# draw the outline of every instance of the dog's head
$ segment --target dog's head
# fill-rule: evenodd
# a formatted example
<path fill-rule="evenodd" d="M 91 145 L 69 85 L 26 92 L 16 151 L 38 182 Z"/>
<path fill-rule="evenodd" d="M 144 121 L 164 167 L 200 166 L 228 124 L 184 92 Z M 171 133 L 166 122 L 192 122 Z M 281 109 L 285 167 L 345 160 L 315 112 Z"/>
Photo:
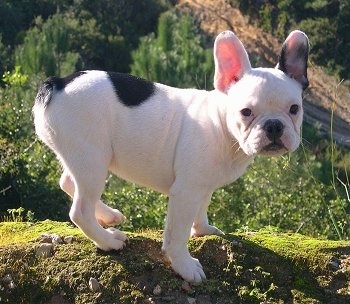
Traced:
<path fill-rule="evenodd" d="M 229 101 L 226 120 L 228 129 L 231 134 L 238 142 L 242 150 L 249 156 L 254 156 L 258 154 L 272 156 L 295 150 L 300 144 L 300 132 L 303 114 L 302 103 L 302 92 L 308 86 L 307 71 L 307 65 L 309 49 L 308 37 L 302 31 L 292 31 L 283 44 L 277 68 L 252 68 L 246 51 L 240 40 L 231 31 L 225 31 L 216 38 L 214 48 L 215 70 L 214 86 L 218 90 L 228 95 Z"/>

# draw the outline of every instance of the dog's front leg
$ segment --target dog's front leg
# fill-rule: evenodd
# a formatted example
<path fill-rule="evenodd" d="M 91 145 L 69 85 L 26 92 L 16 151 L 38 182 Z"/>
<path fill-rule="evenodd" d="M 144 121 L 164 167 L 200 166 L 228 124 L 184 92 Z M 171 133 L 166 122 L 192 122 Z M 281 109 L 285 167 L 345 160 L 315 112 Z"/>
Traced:
<path fill-rule="evenodd" d="M 207 235 L 223 235 L 224 233 L 219 229 L 214 226 L 213 226 L 208 223 L 207 210 L 210 203 L 211 197 L 211 193 L 201 204 L 193 223 L 191 230 L 191 236 L 196 237 Z"/>
<path fill-rule="evenodd" d="M 167 255 L 171 262 L 172 268 L 188 282 L 199 283 L 206 279 L 203 269 L 199 261 L 191 256 L 187 247 L 187 242 L 190 236 L 192 224 L 203 202 L 208 197 L 208 193 L 203 193 L 203 189 L 188 189 L 189 186 L 183 186 L 187 188 L 175 187 L 172 187 L 169 197 L 168 209 L 163 245 L 163 250 Z"/>

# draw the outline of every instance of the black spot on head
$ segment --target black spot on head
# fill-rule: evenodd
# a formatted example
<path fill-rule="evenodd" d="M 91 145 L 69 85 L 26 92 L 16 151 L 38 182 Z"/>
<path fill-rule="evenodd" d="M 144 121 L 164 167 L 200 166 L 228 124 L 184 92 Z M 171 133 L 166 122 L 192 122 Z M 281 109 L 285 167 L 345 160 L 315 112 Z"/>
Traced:
<path fill-rule="evenodd" d="M 122 103 L 126 106 L 131 107 L 135 107 L 141 104 L 147 100 L 147 99 L 153 95 L 155 88 L 154 83 L 131 75 L 121 73 L 111 72 L 107 72 L 108 75 L 113 85 L 115 91 Z"/>

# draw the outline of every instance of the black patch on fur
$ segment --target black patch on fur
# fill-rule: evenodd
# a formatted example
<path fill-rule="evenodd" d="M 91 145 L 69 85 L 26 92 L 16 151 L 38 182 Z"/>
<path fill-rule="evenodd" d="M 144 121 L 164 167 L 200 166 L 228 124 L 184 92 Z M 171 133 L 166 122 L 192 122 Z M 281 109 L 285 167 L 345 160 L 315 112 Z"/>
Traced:
<path fill-rule="evenodd" d="M 52 98 L 53 91 L 54 89 L 58 91 L 62 90 L 63 89 L 70 83 L 75 79 L 86 73 L 87 72 L 81 71 L 72 74 L 66 77 L 62 78 L 57 77 L 53 76 L 46 79 L 43 83 L 39 90 L 35 100 L 35 103 L 44 105 L 46 107 L 50 102 Z"/>
<path fill-rule="evenodd" d="M 153 82 L 148 81 L 138 77 L 127 74 L 112 72 L 107 72 L 108 75 L 113 85 L 115 92 L 123 104 L 128 107 L 135 107 L 140 105 L 153 95 L 155 90 L 155 86 Z"/>

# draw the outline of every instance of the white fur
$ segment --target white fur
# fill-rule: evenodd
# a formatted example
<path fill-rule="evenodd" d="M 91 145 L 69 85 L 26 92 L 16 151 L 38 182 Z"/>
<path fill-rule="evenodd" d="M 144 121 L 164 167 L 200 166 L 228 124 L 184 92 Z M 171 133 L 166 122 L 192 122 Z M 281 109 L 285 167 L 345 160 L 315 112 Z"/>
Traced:
<path fill-rule="evenodd" d="M 289 110 L 292 104 L 302 105 L 302 89 L 300 84 L 278 69 L 252 69 L 243 46 L 233 33 L 225 32 L 217 37 L 214 51 L 216 63 L 215 90 L 209 92 L 192 89 L 177 89 L 157 83 L 155 93 L 138 107 L 127 107 L 120 102 L 106 73 L 101 71 L 90 71 L 71 82 L 62 91 L 54 91 L 50 103 L 45 107 L 37 102 L 33 109 L 37 134 L 56 154 L 63 165 L 64 171 L 60 181 L 61 188 L 74 198 L 70 214 L 72 221 L 102 250 L 121 249 L 127 240 L 125 234 L 114 228 L 105 229 L 101 226 L 119 224 L 125 217 L 117 210 L 104 205 L 100 200 L 108 170 L 127 180 L 152 188 L 169 196 L 169 201 L 163 247 L 171 262 L 173 269 L 186 280 L 198 283 L 206 278 L 199 261 L 191 257 L 187 247 L 188 238 L 192 235 L 221 234 L 220 230 L 208 224 L 207 210 L 213 190 L 235 180 L 242 175 L 256 154 L 276 155 L 295 150 L 299 145 L 302 110 L 296 115 L 290 115 Z M 263 127 L 267 119 L 278 119 L 284 124 L 284 131 L 281 139 L 285 148 L 275 151 L 262 151 L 269 142 Z M 249 107 L 253 112 L 252 117 L 243 117 L 240 111 Z"/>

